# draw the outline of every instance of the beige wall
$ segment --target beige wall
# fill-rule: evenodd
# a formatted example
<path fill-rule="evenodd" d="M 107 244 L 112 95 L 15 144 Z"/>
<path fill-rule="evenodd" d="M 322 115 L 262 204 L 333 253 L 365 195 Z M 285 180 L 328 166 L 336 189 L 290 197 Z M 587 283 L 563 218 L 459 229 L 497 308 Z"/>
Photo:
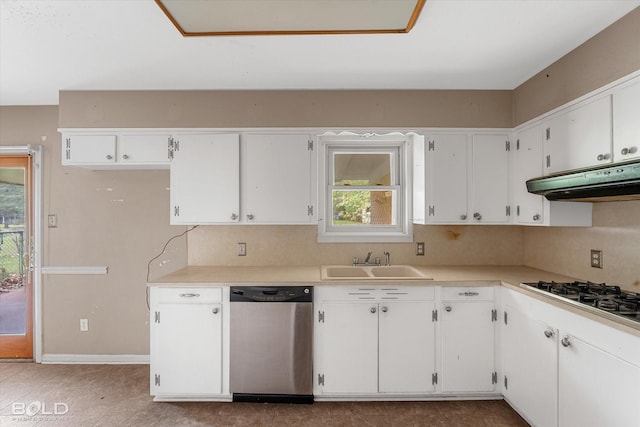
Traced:
<path fill-rule="evenodd" d="M 146 270 L 148 261 L 162 250 L 165 241 L 173 235 L 184 231 L 184 227 L 170 227 L 168 209 L 168 171 L 112 172 L 101 172 L 61 166 L 61 141 L 57 130 L 58 106 L 36 107 L 0 107 L 0 145 L 42 144 L 44 151 L 43 169 L 44 215 L 54 213 L 58 215 L 58 228 L 44 228 L 43 266 L 105 266 L 109 268 L 107 275 L 48 275 L 43 277 L 43 353 L 94 354 L 148 354 L 148 315 L 145 299 Z M 152 265 L 152 277 L 186 265 L 186 243 L 183 237 L 169 246 L 167 256 L 161 258 Z M 81 333 L 79 330 L 79 318 L 89 318 L 90 331 Z"/>
<path fill-rule="evenodd" d="M 580 46 L 532 77 L 514 90 L 513 104 L 514 108 L 514 127 L 557 107 L 640 69 L 640 6 Z"/>
<path fill-rule="evenodd" d="M 254 127 L 444 127 L 512 127 L 512 91 L 434 90 L 405 91 L 401 90 L 301 91 L 252 91 L 60 91 L 60 127 L 119 128 L 136 127 L 140 128 L 209 127 L 231 128 Z"/>

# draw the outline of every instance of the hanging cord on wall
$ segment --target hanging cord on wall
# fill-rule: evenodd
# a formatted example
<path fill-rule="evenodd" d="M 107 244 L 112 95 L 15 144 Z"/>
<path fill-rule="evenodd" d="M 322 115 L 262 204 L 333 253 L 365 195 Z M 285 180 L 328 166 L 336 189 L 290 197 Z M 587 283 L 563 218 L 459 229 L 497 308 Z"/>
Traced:
<path fill-rule="evenodd" d="M 161 252 L 156 256 L 149 260 L 147 267 L 146 283 L 149 284 L 150 269 L 151 263 L 160 257 L 164 254 L 169 244 L 175 239 L 183 236 L 190 232 L 198 227 L 198 224 L 192 227 L 179 234 L 174 236 L 167 240 Z M 149 287 L 147 285 L 146 290 L 146 302 L 148 310 L 150 311 L 149 291 Z"/>

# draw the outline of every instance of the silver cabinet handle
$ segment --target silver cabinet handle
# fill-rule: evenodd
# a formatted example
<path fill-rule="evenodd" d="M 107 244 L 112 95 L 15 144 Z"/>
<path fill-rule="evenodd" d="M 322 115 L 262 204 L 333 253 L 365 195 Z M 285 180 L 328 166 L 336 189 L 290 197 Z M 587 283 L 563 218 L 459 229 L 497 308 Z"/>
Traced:
<path fill-rule="evenodd" d="M 127 159 L 130 157 L 126 154 L 124 154 L 123 153 L 122 158 L 126 160 Z"/>
<path fill-rule="evenodd" d="M 544 331 L 544 335 L 548 338 L 549 338 L 553 337 L 555 333 L 553 329 L 548 329 Z"/>
<path fill-rule="evenodd" d="M 561 341 L 562 346 L 567 347 L 569 347 L 571 344 L 569 336 L 564 336 Z"/>
<path fill-rule="evenodd" d="M 534 216 L 533 214 L 533 220 L 536 221 L 540 220 L 541 216 L 539 214 L 535 214 Z"/>
<path fill-rule="evenodd" d="M 445 311 L 450 312 L 452 311 L 452 307 L 450 306 L 446 306 L 445 309 Z"/>
<path fill-rule="evenodd" d="M 623 155 L 634 154 L 638 151 L 638 148 L 635 146 L 631 146 L 633 147 L 626 147 L 621 150 L 621 154 Z"/>
<path fill-rule="evenodd" d="M 597 156 L 597 160 L 600 161 L 606 160 L 610 159 L 611 155 L 608 153 L 603 153 L 605 154 L 600 154 Z"/>
<path fill-rule="evenodd" d="M 376 313 L 377 310 L 376 307 L 371 307 L 370 310 L 371 313 Z"/>
<path fill-rule="evenodd" d="M 479 292 L 466 291 L 464 292 L 459 292 L 458 296 L 478 296 L 479 294 Z"/>
<path fill-rule="evenodd" d="M 216 307 L 212 309 L 212 313 L 214 314 L 218 314 L 219 312 L 219 308 Z"/>
<path fill-rule="evenodd" d="M 238 219 L 238 215 L 234 213 L 231 215 L 231 219 L 233 220 L 237 220 Z"/>
<path fill-rule="evenodd" d="M 107 156 L 106 154 L 106 159 L 109 160 L 113 159 L 113 156 L 109 154 Z"/>
<path fill-rule="evenodd" d="M 183 293 L 179 295 L 180 297 L 189 298 L 199 297 L 201 295 L 197 293 Z"/>
<path fill-rule="evenodd" d="M 467 215 L 466 214 L 462 214 L 461 216 L 460 214 L 460 218 L 461 220 L 465 220 L 467 219 Z"/>
<path fill-rule="evenodd" d="M 252 220 L 254 219 L 254 215 L 252 214 L 248 214 L 247 217 L 248 220 Z"/>
<path fill-rule="evenodd" d="M 482 217 L 480 213 L 479 212 L 475 212 L 473 215 L 473 218 L 479 221 L 483 218 Z"/>
<path fill-rule="evenodd" d="M 388 307 L 387 306 L 383 306 L 382 308 L 381 306 L 381 311 L 386 313 L 388 311 Z"/>

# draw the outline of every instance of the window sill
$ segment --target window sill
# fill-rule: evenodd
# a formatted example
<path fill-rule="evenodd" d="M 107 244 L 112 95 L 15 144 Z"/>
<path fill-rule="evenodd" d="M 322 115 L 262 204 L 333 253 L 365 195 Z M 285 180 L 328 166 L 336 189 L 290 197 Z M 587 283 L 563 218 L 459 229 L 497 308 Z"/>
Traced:
<path fill-rule="evenodd" d="M 401 243 L 413 242 L 413 234 L 399 233 L 374 234 L 358 233 L 332 233 L 327 232 L 323 233 L 318 233 L 318 243 L 360 243 L 362 242 L 373 243 L 377 242 L 384 243 L 390 242 Z"/>

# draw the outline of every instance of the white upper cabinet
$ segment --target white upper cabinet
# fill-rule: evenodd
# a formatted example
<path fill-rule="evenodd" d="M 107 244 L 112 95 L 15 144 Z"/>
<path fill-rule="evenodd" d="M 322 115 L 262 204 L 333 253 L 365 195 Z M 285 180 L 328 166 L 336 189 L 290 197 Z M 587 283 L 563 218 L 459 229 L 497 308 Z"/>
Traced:
<path fill-rule="evenodd" d="M 530 128 L 516 133 L 515 138 L 516 142 L 513 154 L 513 197 L 515 208 L 515 222 L 521 224 L 539 224 L 543 222 L 543 197 L 529 193 L 526 187 L 526 180 L 538 177 L 543 174 L 543 153 L 542 149 L 543 137 L 543 129 L 541 123 Z"/>
<path fill-rule="evenodd" d="M 414 147 L 414 212 L 414 223 L 457 224 L 508 223 L 508 173 L 509 169 L 508 136 L 504 134 L 455 134 L 436 134 L 429 136 L 423 146 L 419 145 Z M 424 184 L 416 181 L 423 180 Z"/>
<path fill-rule="evenodd" d="M 615 162 L 625 161 L 640 157 L 640 81 L 633 84 L 620 88 L 613 93 L 613 157 Z"/>
<path fill-rule="evenodd" d="M 170 214 L 171 224 L 206 224 L 239 222 L 240 173 L 239 166 L 240 145 L 239 134 L 184 134 L 174 136 L 173 156 L 170 169 L 170 185 L 171 189 Z"/>
<path fill-rule="evenodd" d="M 548 120 L 545 126 L 545 175 L 557 172 L 609 163 L 612 161 L 611 118 L 611 96 L 606 96 L 559 113 Z"/>
<path fill-rule="evenodd" d="M 163 169 L 169 167 L 168 143 L 170 136 L 166 134 L 126 133 L 115 132 L 111 133 L 97 132 L 64 132 L 62 138 L 62 165 L 79 166 L 91 169 Z"/>
<path fill-rule="evenodd" d="M 475 223 L 489 224 L 494 223 L 508 223 L 510 210 L 509 205 L 509 137 L 505 134 L 477 134 L 473 136 L 473 145 L 472 204 L 471 211 L 473 212 L 471 220 Z"/>
<path fill-rule="evenodd" d="M 315 193 L 315 183 L 312 179 L 315 169 L 313 140 L 310 134 L 247 134 L 244 148 L 242 167 L 243 173 L 242 200 L 243 220 L 249 223 L 296 224 L 308 224 L 315 220 L 315 204 L 313 200 Z"/>

